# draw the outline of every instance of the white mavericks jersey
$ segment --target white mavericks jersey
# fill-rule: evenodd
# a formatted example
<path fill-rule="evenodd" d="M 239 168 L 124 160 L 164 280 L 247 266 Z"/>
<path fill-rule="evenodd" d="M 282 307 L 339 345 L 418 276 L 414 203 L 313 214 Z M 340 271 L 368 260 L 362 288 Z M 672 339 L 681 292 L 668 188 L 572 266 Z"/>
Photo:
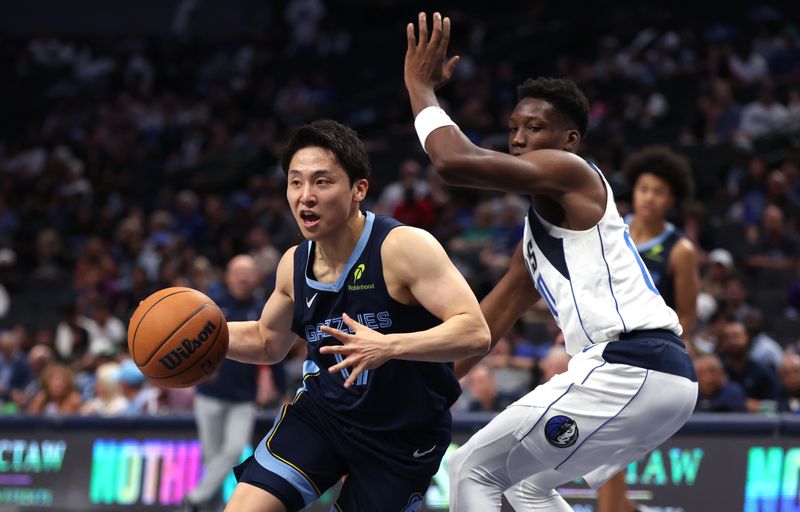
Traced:
<path fill-rule="evenodd" d="M 662 299 L 629 234 L 628 227 L 618 213 L 610 187 L 597 167 L 588 163 L 598 173 L 607 190 L 607 202 L 604 215 L 596 226 L 584 231 L 576 231 L 554 226 L 539 216 L 531 206 L 526 218 L 524 236 L 524 256 L 536 289 L 547 304 L 564 335 L 567 352 L 572 356 L 591 344 L 617 340 L 620 334 L 637 330 L 666 329 L 680 335 L 682 331 L 677 315 Z"/>

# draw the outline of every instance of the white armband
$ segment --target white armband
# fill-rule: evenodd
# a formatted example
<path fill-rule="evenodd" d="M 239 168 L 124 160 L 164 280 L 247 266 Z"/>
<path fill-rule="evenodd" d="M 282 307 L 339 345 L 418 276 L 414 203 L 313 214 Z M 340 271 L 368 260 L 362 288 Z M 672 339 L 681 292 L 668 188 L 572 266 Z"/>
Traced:
<path fill-rule="evenodd" d="M 414 121 L 414 126 L 423 149 L 427 154 L 425 147 L 425 142 L 430 133 L 439 128 L 447 126 L 451 126 L 458 127 L 450 118 L 444 110 L 437 106 L 429 106 L 420 111 Z"/>

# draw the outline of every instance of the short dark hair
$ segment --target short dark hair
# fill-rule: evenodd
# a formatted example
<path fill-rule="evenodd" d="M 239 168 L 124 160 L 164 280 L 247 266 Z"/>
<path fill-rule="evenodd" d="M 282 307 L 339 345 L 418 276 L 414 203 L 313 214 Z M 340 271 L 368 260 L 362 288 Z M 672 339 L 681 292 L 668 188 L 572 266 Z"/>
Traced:
<path fill-rule="evenodd" d="M 291 133 L 282 155 L 281 162 L 284 172 L 288 174 L 290 164 L 293 157 L 299 150 L 309 147 L 318 147 L 330 150 L 334 155 L 337 161 L 348 174 L 351 185 L 360 179 L 367 179 L 370 174 L 370 164 L 368 155 L 365 147 L 355 131 L 349 127 L 332 120 L 318 120 L 295 128 Z"/>
<path fill-rule="evenodd" d="M 572 80 L 561 78 L 552 78 L 540 77 L 535 79 L 529 78 L 517 87 L 517 100 L 520 101 L 526 98 L 535 98 L 549 102 L 557 112 L 573 124 L 583 138 L 587 132 L 589 116 L 589 102 L 585 95 Z"/>
<path fill-rule="evenodd" d="M 653 146 L 642 149 L 630 156 L 623 165 L 623 172 L 632 188 L 642 173 L 650 173 L 664 180 L 670 188 L 673 195 L 679 204 L 692 195 L 694 187 L 690 163 L 688 159 L 669 148 L 665 146 Z"/>

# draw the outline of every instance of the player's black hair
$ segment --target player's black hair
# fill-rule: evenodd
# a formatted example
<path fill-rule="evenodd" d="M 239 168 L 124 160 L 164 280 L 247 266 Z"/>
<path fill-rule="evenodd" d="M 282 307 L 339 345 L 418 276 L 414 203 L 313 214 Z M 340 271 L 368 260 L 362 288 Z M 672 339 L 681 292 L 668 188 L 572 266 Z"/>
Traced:
<path fill-rule="evenodd" d="M 288 174 L 290 163 L 296 152 L 307 147 L 319 147 L 330 150 L 334 155 L 337 161 L 348 174 L 351 185 L 360 179 L 368 179 L 370 172 L 370 162 L 365 146 L 354 130 L 342 124 L 332 120 L 319 120 L 298 127 L 293 130 L 285 147 L 281 159 L 281 164 L 284 172 Z"/>
<path fill-rule="evenodd" d="M 690 164 L 688 159 L 669 148 L 665 146 L 652 146 L 643 149 L 630 156 L 623 165 L 623 171 L 629 184 L 632 188 L 641 174 L 650 173 L 664 180 L 669 186 L 674 197 L 679 204 L 692 195 L 694 187 Z"/>
<path fill-rule="evenodd" d="M 560 115 L 573 124 L 583 138 L 587 132 L 589 115 L 589 102 L 585 95 L 572 80 L 561 78 L 552 78 L 540 77 L 535 79 L 529 78 L 517 87 L 517 100 L 520 101 L 526 98 L 535 98 L 549 102 Z"/>

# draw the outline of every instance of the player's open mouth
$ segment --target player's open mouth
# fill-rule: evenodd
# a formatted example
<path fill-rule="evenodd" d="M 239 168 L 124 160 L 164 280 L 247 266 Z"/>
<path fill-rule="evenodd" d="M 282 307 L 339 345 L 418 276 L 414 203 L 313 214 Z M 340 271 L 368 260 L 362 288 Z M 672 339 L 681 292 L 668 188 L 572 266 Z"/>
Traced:
<path fill-rule="evenodd" d="M 311 212 L 306 211 L 300 213 L 300 217 L 302 221 L 304 227 L 309 228 L 315 226 L 320 220 L 319 216 Z"/>

